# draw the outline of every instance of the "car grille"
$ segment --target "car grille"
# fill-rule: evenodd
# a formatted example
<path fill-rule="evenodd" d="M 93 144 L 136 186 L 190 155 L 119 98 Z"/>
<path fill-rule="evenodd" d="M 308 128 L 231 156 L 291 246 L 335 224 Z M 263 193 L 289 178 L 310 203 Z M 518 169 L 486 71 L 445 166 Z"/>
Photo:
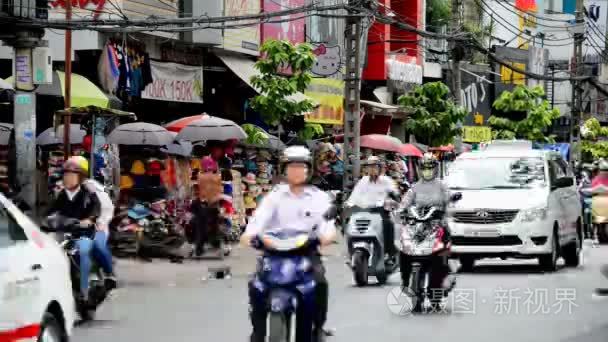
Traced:
<path fill-rule="evenodd" d="M 452 236 L 452 244 L 460 246 L 507 246 L 522 245 L 522 240 L 518 236 L 514 235 L 505 235 L 497 237 L 474 237 Z"/>
<path fill-rule="evenodd" d="M 508 223 L 513 221 L 518 213 L 518 210 L 477 210 L 479 211 L 456 212 L 453 214 L 453 218 L 456 223 L 483 224 L 493 224 Z"/>

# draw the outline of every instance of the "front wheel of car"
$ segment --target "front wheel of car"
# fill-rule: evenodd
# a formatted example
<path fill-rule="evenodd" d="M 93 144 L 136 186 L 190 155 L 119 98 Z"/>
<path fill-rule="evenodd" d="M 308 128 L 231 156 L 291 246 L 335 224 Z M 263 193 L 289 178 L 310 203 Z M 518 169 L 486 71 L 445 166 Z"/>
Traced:
<path fill-rule="evenodd" d="M 539 263 L 542 269 L 547 272 L 554 272 L 557 270 L 558 248 L 558 235 L 554 232 L 552 239 L 551 251 L 549 254 L 543 255 L 539 257 Z"/>
<path fill-rule="evenodd" d="M 582 233 L 579 228 L 577 231 L 577 236 L 575 241 L 567 246 L 563 248 L 563 256 L 565 263 L 566 267 L 578 267 L 580 263 L 580 254 L 582 247 Z M 580 221 L 578 225 L 580 228 Z"/>
<path fill-rule="evenodd" d="M 51 313 L 46 313 L 43 318 L 39 335 L 38 342 L 67 342 L 67 340 L 64 336 L 63 329 L 56 318 Z"/>

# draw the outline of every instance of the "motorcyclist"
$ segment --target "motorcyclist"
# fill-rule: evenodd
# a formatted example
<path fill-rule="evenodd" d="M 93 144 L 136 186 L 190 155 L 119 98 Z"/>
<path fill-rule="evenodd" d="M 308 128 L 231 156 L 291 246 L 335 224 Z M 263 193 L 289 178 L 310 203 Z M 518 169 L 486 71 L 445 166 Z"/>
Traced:
<path fill-rule="evenodd" d="M 389 176 L 380 175 L 381 165 L 379 158 L 375 156 L 369 156 L 366 161 L 367 171 L 368 175 L 361 178 L 355 186 L 346 204 L 349 207 L 356 206 L 364 208 L 369 208 L 383 202 L 387 197 L 391 197 L 397 201 L 399 192 L 393 180 Z M 394 225 L 390 217 L 390 212 L 382 208 L 380 213 L 382 217 L 383 229 L 383 234 L 385 242 L 386 253 L 385 258 L 388 263 L 394 263 L 396 254 Z"/>
<path fill-rule="evenodd" d="M 101 214 L 101 205 L 97 196 L 86 188 L 83 182 L 86 178 L 88 173 L 88 161 L 81 157 L 75 156 L 70 158 L 63 164 L 63 184 L 64 188 L 58 195 L 48 212 L 49 218 L 58 215 L 62 217 L 75 219 L 79 220 L 82 228 L 94 227 L 96 222 L 106 222 L 105 217 Z M 76 242 L 80 252 L 80 278 L 81 300 L 86 303 L 88 299 L 89 275 L 91 267 L 91 255 L 95 250 L 100 265 L 106 274 L 106 285 L 111 288 L 116 286 L 111 257 L 107 245 L 107 233 L 101 228 L 95 232 L 93 240 L 86 238 L 81 238 Z"/>
<path fill-rule="evenodd" d="M 441 210 L 445 211 L 450 201 L 450 197 L 448 189 L 439 178 L 439 163 L 435 157 L 430 153 L 425 153 L 419 162 L 419 173 L 421 178 L 418 182 L 414 183 L 405 196 L 401 204 L 401 210 L 407 210 L 411 207 L 436 207 Z M 439 258 L 434 261 L 431 272 L 429 288 L 434 289 L 439 289 L 444 288 L 443 282 L 449 272 L 449 267 L 445 258 Z M 403 287 L 408 287 L 409 283 L 411 268 L 411 264 L 406 254 L 400 252 L 400 263 L 402 282 Z M 450 233 L 446 221 L 441 225 L 444 229 L 443 237 L 443 242 L 447 244 L 450 239 Z"/>
<path fill-rule="evenodd" d="M 309 150 L 302 146 L 293 146 L 284 150 L 282 163 L 285 167 L 287 184 L 281 184 L 275 187 L 262 201 L 258 207 L 241 238 L 241 244 L 247 246 L 251 244 L 252 239 L 265 230 L 293 229 L 312 232 L 313 228 L 317 226 L 317 233 L 321 246 L 330 245 L 336 237 L 336 230 L 332 221 L 324 216 L 333 205 L 329 195 L 308 183 L 311 177 L 312 169 L 312 158 Z M 311 256 L 315 277 L 316 314 L 313 320 L 315 328 L 313 335 L 320 342 L 329 333 L 323 329 L 327 317 L 328 301 L 328 285 L 325 275 L 325 269 L 322 263 L 321 256 L 318 252 Z M 266 303 L 259 303 L 255 301 L 257 290 L 251 281 L 249 287 L 249 293 L 251 309 L 250 315 L 253 327 L 251 342 L 261 342 L 265 340 L 266 332 Z"/>

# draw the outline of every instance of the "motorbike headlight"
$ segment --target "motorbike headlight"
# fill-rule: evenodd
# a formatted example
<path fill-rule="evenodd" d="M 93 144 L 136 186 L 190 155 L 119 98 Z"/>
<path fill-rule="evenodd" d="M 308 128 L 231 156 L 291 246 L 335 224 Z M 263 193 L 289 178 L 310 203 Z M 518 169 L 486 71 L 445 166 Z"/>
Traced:
<path fill-rule="evenodd" d="M 520 214 L 521 220 L 525 222 L 532 222 L 534 221 L 546 219 L 547 215 L 547 208 L 531 208 L 533 209 L 522 210 Z"/>

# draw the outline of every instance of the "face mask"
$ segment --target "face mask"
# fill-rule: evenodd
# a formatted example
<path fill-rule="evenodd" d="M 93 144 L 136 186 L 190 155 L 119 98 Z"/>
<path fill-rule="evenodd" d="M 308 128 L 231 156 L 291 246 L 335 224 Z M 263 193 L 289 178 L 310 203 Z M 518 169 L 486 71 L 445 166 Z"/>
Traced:
<path fill-rule="evenodd" d="M 433 173 L 434 173 L 432 169 L 425 169 L 421 171 L 422 177 L 422 178 L 427 179 L 431 179 L 433 177 Z"/>

